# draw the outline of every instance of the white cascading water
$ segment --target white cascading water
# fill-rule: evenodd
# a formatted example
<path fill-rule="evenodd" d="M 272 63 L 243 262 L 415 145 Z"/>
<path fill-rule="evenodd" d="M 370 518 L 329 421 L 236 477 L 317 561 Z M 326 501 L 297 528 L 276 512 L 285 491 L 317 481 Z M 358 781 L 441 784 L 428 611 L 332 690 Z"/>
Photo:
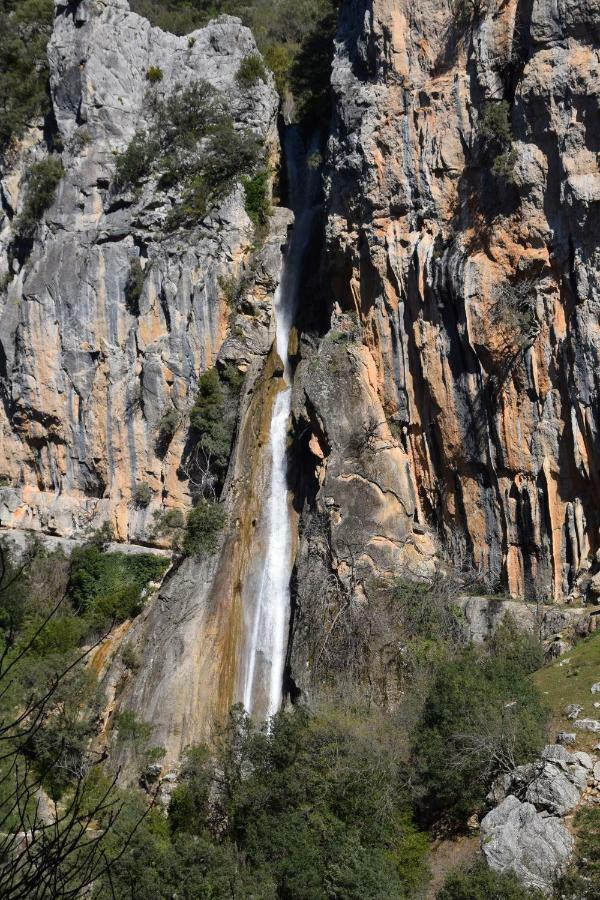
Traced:
<path fill-rule="evenodd" d="M 247 625 L 249 632 L 245 641 L 246 657 L 243 661 L 243 704 L 248 712 L 268 717 L 277 712 L 281 704 L 290 608 L 290 583 L 292 564 L 292 534 L 288 496 L 287 471 L 287 438 L 292 396 L 290 363 L 288 349 L 290 333 L 297 306 L 301 270 L 309 243 L 315 211 L 314 199 L 318 192 L 319 174 L 308 166 L 306 150 L 296 129 L 288 128 L 285 137 L 285 149 L 291 206 L 295 214 L 295 223 L 285 261 L 281 281 L 275 297 L 276 350 L 284 365 L 282 387 L 275 400 L 270 427 L 270 448 L 271 465 L 270 494 L 263 513 L 267 520 L 267 545 L 252 619 Z"/>

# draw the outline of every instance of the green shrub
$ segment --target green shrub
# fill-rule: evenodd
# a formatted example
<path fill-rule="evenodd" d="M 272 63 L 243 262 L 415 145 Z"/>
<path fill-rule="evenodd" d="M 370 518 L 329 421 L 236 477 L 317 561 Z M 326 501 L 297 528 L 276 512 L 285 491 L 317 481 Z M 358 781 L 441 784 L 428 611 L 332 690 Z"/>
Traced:
<path fill-rule="evenodd" d="M 153 107 L 152 137 L 137 133 L 125 153 L 118 156 L 115 183 L 118 188 L 137 187 L 142 179 L 153 172 L 158 178 L 159 186 L 164 189 L 174 188 L 182 192 L 182 199 L 170 212 L 167 223 L 169 229 L 195 224 L 203 218 L 212 206 L 228 193 L 236 181 L 254 171 L 262 152 L 255 135 L 249 130 L 237 130 L 231 117 L 224 107 L 223 100 L 209 84 L 199 81 L 187 88 L 179 87 L 165 101 L 155 101 Z"/>
<path fill-rule="evenodd" d="M 137 133 L 123 153 L 117 155 L 116 165 L 115 186 L 120 190 L 137 187 L 142 179 L 150 174 L 152 164 L 158 153 L 156 144 L 141 133 Z"/>
<path fill-rule="evenodd" d="M 245 193 L 245 210 L 255 227 L 266 226 L 271 210 L 269 192 L 269 173 L 266 171 L 262 171 L 251 177 L 242 179 Z"/>
<path fill-rule="evenodd" d="M 13 139 L 21 136 L 34 118 L 44 114 L 49 110 L 47 44 L 52 31 L 54 12 L 53 0 L 19 0 L 18 3 L 3 0 L 0 4 L 0 108 L 2 112 L 0 119 L 0 155 L 5 151 Z"/>
<path fill-rule="evenodd" d="M 185 519 L 183 513 L 180 509 L 168 509 L 163 511 L 157 510 L 154 515 L 155 521 L 153 535 L 156 538 L 165 537 L 169 538 L 171 547 L 175 550 L 180 550 L 181 548 L 185 531 Z"/>
<path fill-rule="evenodd" d="M 190 412 L 190 424 L 197 440 L 198 446 L 218 483 L 222 484 L 226 475 L 232 444 L 239 391 L 243 377 L 234 367 L 228 366 L 221 377 L 216 368 L 209 369 L 200 376 L 196 400 Z"/>
<path fill-rule="evenodd" d="M 96 543 L 90 543 L 73 551 L 68 588 L 68 595 L 76 610 L 96 627 L 105 627 L 112 622 L 118 622 L 139 614 L 142 606 L 142 593 L 149 583 L 162 580 L 169 563 L 165 558 L 154 554 L 127 554 L 119 552 L 108 552 Z"/>
<path fill-rule="evenodd" d="M 139 670 L 141 666 L 141 659 L 133 644 L 127 643 L 123 649 L 121 656 L 122 661 L 124 666 L 131 671 L 135 672 Z"/>
<path fill-rule="evenodd" d="M 138 257 L 134 257 L 131 262 L 125 286 L 125 301 L 127 309 L 133 316 L 138 317 L 140 313 L 139 301 L 142 295 L 145 279 L 144 272 Z"/>
<path fill-rule="evenodd" d="M 203 0 L 131 0 L 130 5 L 131 10 L 145 17 L 154 25 L 164 30 L 181 36 L 205 25 L 214 16 L 219 5 Z"/>
<path fill-rule="evenodd" d="M 146 73 L 146 80 L 153 84 L 161 82 L 163 79 L 163 72 L 161 68 L 157 66 L 151 66 Z"/>
<path fill-rule="evenodd" d="M 514 138 L 510 118 L 510 104 L 506 101 L 488 101 L 483 106 L 479 120 L 478 133 L 482 156 L 485 163 L 491 167 L 491 171 L 495 176 L 512 183 L 514 179 L 514 168 L 518 158 L 517 153 L 513 146 Z"/>
<path fill-rule="evenodd" d="M 58 185 L 64 173 L 63 165 L 60 159 L 56 157 L 49 157 L 44 160 L 33 164 L 29 169 L 26 176 L 26 187 L 25 198 L 22 211 L 17 219 L 15 230 L 20 237 L 31 237 L 44 213 L 53 203 Z"/>
<path fill-rule="evenodd" d="M 260 81 L 266 82 L 267 78 L 267 73 L 262 59 L 260 55 L 256 53 L 252 53 L 244 58 L 240 64 L 236 77 L 237 82 L 244 87 L 251 87 L 255 85 Z"/>
<path fill-rule="evenodd" d="M 180 420 L 179 414 L 175 407 L 169 407 L 163 414 L 159 422 L 158 431 L 158 441 L 160 446 L 164 449 L 169 445 L 177 430 Z"/>
<path fill-rule="evenodd" d="M 75 151 L 80 151 L 91 143 L 92 139 L 90 132 L 87 128 L 81 128 L 74 134 L 73 139 L 73 147 Z"/>
<path fill-rule="evenodd" d="M 527 670 L 519 656 L 515 657 L 506 652 L 496 655 L 468 648 L 449 661 L 442 661 L 428 691 L 422 716 L 413 736 L 413 762 L 424 792 L 420 810 L 428 818 L 444 814 L 462 823 L 482 805 L 491 782 L 499 775 L 535 758 L 545 741 L 547 716 L 539 693 L 527 677 Z"/>
<path fill-rule="evenodd" d="M 543 900 L 544 894 L 531 887 L 525 887 L 513 874 L 495 872 L 491 870 L 482 862 L 478 862 L 468 870 L 458 870 L 450 874 L 436 896 L 437 900 Z"/>
<path fill-rule="evenodd" d="M 574 822 L 575 828 L 575 852 L 571 868 L 560 881 L 556 895 L 563 900 L 597 900 L 600 881 L 600 809 L 596 807 L 582 807 L 576 814 Z"/>
<path fill-rule="evenodd" d="M 141 483 L 136 486 L 133 495 L 134 503 L 138 506 L 143 508 L 148 506 L 151 502 L 154 495 L 152 490 L 147 483 Z"/>
<path fill-rule="evenodd" d="M 217 503 L 203 499 L 188 513 L 187 525 L 182 547 L 184 555 L 189 556 L 209 555 L 217 549 L 219 536 L 223 529 L 225 522 L 225 513 L 222 507 Z"/>
<path fill-rule="evenodd" d="M 138 719 L 136 713 L 130 710 L 126 710 L 114 716 L 114 726 L 117 730 L 117 738 L 119 742 L 131 742 L 135 744 L 141 744 L 145 742 L 149 739 L 152 732 L 152 727 L 150 724 Z"/>
<path fill-rule="evenodd" d="M 234 308 L 236 304 L 239 288 L 239 280 L 234 276 L 219 276 L 218 283 L 225 301 L 230 308 Z"/>
<path fill-rule="evenodd" d="M 509 144 L 512 140 L 512 130 L 510 122 L 510 107 L 507 101 L 488 101 L 483 106 L 479 122 L 478 131 L 479 135 L 486 146 L 492 145 L 496 143 L 503 145 Z"/>

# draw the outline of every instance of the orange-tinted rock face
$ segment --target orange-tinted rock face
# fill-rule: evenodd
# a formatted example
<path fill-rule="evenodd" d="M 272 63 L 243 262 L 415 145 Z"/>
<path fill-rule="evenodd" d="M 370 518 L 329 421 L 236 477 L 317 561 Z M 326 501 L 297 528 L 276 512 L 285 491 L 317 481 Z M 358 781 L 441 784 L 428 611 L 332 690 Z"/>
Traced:
<path fill-rule="evenodd" d="M 491 1 L 478 21 L 457 25 L 448 4 L 426 0 L 365 0 L 344 7 L 333 74 L 337 115 L 329 145 L 331 163 L 328 188 L 327 255 L 334 302 L 343 310 L 359 310 L 364 341 L 377 372 L 378 399 L 400 440 L 415 495 L 415 517 L 436 530 L 444 542 L 514 594 L 561 599 L 579 590 L 578 579 L 587 572 L 599 547 L 600 501 L 598 430 L 599 295 L 597 281 L 600 180 L 597 169 L 598 54 L 572 3 L 559 21 L 544 0 L 529 5 Z M 481 123 L 499 101 L 506 101 L 507 144 L 486 146 Z M 493 163 L 502 148 L 510 157 L 503 174 Z"/>

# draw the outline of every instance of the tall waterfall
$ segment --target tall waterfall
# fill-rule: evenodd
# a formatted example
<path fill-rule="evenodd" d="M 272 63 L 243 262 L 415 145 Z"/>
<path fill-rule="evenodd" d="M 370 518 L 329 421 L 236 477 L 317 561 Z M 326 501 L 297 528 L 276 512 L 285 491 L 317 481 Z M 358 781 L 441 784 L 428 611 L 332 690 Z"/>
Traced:
<path fill-rule="evenodd" d="M 296 128 L 288 128 L 285 133 L 284 146 L 289 189 L 290 204 L 295 214 L 295 223 L 285 260 L 281 281 L 275 297 L 276 350 L 284 365 L 281 388 L 275 400 L 271 422 L 269 446 L 271 469 L 269 498 L 262 511 L 266 519 L 267 540 L 260 582 L 251 620 L 245 623 L 247 629 L 243 679 L 243 702 L 246 709 L 255 715 L 271 716 L 280 709 L 290 609 L 290 583 L 292 564 L 292 534 L 288 496 L 286 450 L 292 391 L 288 344 L 297 306 L 302 269 L 310 239 L 319 187 L 319 173 L 308 166 L 306 149 Z"/>

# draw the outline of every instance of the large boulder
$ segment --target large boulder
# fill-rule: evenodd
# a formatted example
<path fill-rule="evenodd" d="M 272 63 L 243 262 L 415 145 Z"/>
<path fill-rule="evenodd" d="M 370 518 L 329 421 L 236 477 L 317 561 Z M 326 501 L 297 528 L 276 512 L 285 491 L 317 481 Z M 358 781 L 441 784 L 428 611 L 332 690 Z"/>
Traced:
<path fill-rule="evenodd" d="M 512 872 L 526 885 L 550 893 L 556 880 L 568 864 L 572 854 L 573 838 L 558 818 L 538 812 L 532 803 L 522 802 L 516 797 L 511 795 L 485 817 L 481 824 L 481 845 L 484 856 L 491 869 L 503 873 Z"/>

